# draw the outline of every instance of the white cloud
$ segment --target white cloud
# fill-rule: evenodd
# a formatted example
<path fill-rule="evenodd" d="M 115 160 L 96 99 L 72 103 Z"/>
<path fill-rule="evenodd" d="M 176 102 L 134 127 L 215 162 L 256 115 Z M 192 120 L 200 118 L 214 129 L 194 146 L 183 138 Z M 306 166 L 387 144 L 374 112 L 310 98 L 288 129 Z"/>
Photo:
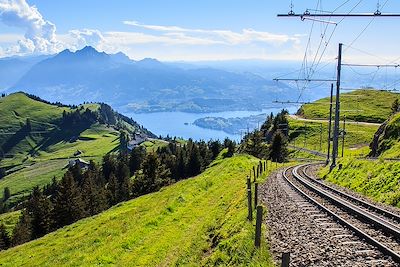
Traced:
<path fill-rule="evenodd" d="M 228 45 L 247 44 L 253 42 L 262 42 L 275 45 L 281 45 L 288 42 L 300 43 L 300 39 L 299 36 L 291 36 L 280 34 L 273 34 L 268 32 L 258 31 L 251 29 L 244 29 L 240 32 L 236 32 L 228 30 L 215 30 L 195 29 L 185 28 L 177 26 L 149 25 L 140 23 L 136 21 L 123 21 L 124 24 L 149 30 L 162 32 L 164 36 L 179 36 L 179 39 L 184 40 L 187 38 L 206 39 L 209 41 L 213 41 L 217 43 L 222 43 Z"/>
<path fill-rule="evenodd" d="M 41 14 L 35 6 L 29 6 L 25 0 L 0 0 L 0 20 L 5 24 L 9 26 L 21 28 L 25 30 L 24 38 L 20 39 L 17 46 L 9 49 L 15 50 L 22 54 L 27 53 L 53 53 L 59 51 L 62 45 L 57 41 L 55 31 L 56 33 L 56 26 L 48 20 L 45 20 Z"/>
<path fill-rule="evenodd" d="M 145 57 L 156 57 L 160 59 L 175 60 L 182 60 L 240 58 L 253 58 L 270 57 L 276 55 L 286 56 L 294 52 L 297 54 L 302 35 L 293 35 L 277 34 L 251 29 L 243 29 L 239 31 L 212 29 L 195 29 L 176 26 L 152 25 L 144 24 L 134 21 L 123 21 L 125 25 L 133 26 L 132 31 L 109 31 L 105 32 L 95 29 L 73 29 L 67 32 L 56 35 L 56 26 L 45 18 L 35 6 L 31 6 L 24 0 L 0 0 L 0 22 L 12 27 L 22 28 L 25 34 L 0 34 L 0 56 L 35 54 L 49 54 L 56 53 L 64 49 L 78 50 L 88 45 L 95 47 L 97 50 L 112 53 L 123 51 L 133 58 L 139 59 Z"/>
<path fill-rule="evenodd" d="M 103 34 L 98 30 L 92 29 L 84 29 L 82 30 L 73 30 L 69 31 L 69 35 L 72 40 L 72 49 L 79 49 L 85 46 L 92 46 L 96 47 L 104 43 L 105 41 Z"/>

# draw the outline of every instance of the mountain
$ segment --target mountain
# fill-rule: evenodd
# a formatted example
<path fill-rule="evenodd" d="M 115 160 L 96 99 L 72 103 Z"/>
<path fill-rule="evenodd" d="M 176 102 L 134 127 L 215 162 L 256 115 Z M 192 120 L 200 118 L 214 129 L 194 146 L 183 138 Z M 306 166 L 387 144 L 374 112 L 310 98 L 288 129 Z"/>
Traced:
<path fill-rule="evenodd" d="M 258 75 L 247 73 L 237 73 L 211 68 L 184 69 L 160 62 L 154 59 L 146 59 L 139 61 L 130 60 L 126 55 L 119 53 L 112 55 L 97 51 L 91 47 L 86 47 L 75 52 L 65 50 L 34 65 L 9 91 L 25 90 L 30 93 L 41 96 L 52 101 L 61 101 L 72 104 L 84 101 L 106 102 L 118 107 L 124 107 L 132 111 L 146 112 L 151 111 L 167 111 L 176 110 L 194 112 L 233 110 L 255 110 L 271 106 L 273 100 L 279 99 L 292 100 L 294 97 L 290 87 L 267 80 Z"/>
<path fill-rule="evenodd" d="M 47 56 L 42 56 L 24 57 L 16 56 L 14 57 L 0 58 L 0 92 L 4 91 L 15 84 L 32 66 L 41 61 L 47 58 Z"/>

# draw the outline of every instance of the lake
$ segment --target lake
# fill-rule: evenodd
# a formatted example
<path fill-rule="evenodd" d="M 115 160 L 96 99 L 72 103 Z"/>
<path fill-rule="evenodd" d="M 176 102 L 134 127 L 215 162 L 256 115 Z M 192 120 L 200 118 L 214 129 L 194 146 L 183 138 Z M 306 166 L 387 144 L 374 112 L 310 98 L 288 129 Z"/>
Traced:
<path fill-rule="evenodd" d="M 197 119 L 207 117 L 215 117 L 232 118 L 239 117 L 241 118 L 265 113 L 269 115 L 272 111 L 275 114 L 281 110 L 281 108 L 276 108 L 272 109 L 267 109 L 260 111 L 231 111 L 211 113 L 196 113 L 174 112 L 137 113 L 121 112 L 125 115 L 132 118 L 140 124 L 151 131 L 156 135 L 181 137 L 185 139 L 191 138 L 195 140 L 203 140 L 218 139 L 222 140 L 227 137 L 233 140 L 239 141 L 241 137 L 240 135 L 234 135 L 226 133 L 222 131 L 207 129 L 199 127 L 192 123 Z M 293 107 L 288 109 L 291 114 L 296 111 L 298 107 Z M 264 120 L 260 121 L 260 126 L 264 121 Z"/>

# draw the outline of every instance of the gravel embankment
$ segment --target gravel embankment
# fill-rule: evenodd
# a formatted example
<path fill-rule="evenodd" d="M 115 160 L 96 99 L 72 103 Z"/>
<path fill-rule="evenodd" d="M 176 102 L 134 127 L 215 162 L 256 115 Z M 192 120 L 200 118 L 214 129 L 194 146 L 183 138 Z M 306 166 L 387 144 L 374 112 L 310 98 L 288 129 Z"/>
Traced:
<path fill-rule="evenodd" d="M 320 211 L 311 204 L 307 202 L 284 181 L 280 171 L 272 174 L 267 181 L 260 189 L 260 197 L 268 209 L 268 215 L 266 219 L 267 226 L 269 230 L 268 237 L 271 251 L 277 264 L 280 265 L 281 257 L 282 252 L 290 252 L 290 266 L 353 266 L 395 266 L 392 262 L 384 259 L 374 248 L 360 240 L 349 231 Z"/>

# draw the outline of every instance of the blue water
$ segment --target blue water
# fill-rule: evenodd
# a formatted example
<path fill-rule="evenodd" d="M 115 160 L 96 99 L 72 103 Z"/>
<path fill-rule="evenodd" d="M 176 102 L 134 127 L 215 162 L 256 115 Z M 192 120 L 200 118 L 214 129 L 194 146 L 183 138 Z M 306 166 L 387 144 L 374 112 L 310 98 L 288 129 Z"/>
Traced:
<path fill-rule="evenodd" d="M 253 115 L 257 115 L 265 113 L 267 114 L 280 112 L 281 108 L 277 108 L 275 109 L 268 109 L 260 111 L 231 111 L 212 113 L 201 113 L 169 112 L 143 113 L 130 113 L 124 112 L 123 114 L 129 117 L 131 117 L 140 124 L 151 131 L 156 135 L 181 137 L 186 139 L 191 138 L 195 140 L 203 140 L 218 139 L 222 140 L 227 137 L 233 140 L 239 141 L 241 137 L 240 135 L 233 135 L 217 130 L 205 129 L 192 124 L 197 119 L 207 117 L 221 117 L 226 118 L 247 117 Z M 290 114 L 298 109 L 296 107 L 289 109 Z M 261 120 L 260 124 L 264 122 Z"/>

